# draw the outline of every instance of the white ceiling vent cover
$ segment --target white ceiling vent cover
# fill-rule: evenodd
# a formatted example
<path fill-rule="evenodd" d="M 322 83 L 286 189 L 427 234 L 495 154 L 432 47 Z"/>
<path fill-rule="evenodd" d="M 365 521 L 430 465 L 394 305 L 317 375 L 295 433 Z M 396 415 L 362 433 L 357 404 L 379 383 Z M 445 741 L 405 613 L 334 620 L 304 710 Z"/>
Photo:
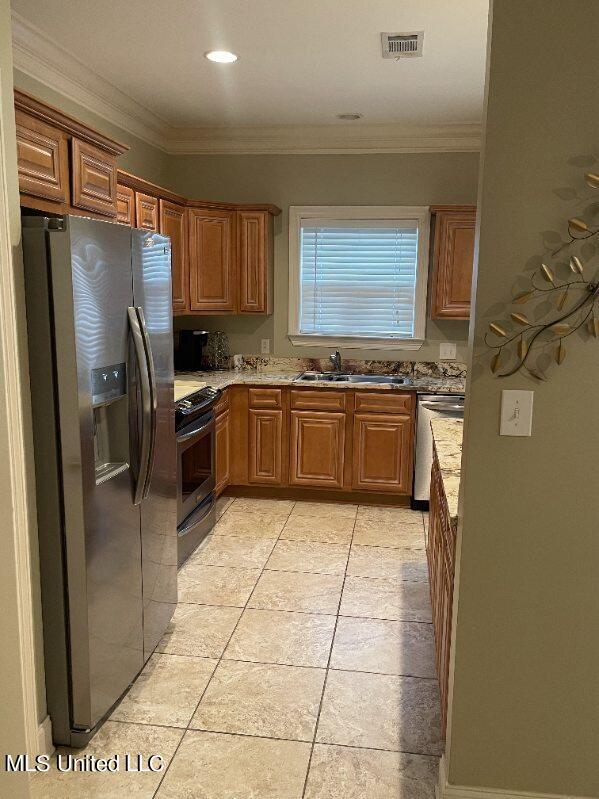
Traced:
<path fill-rule="evenodd" d="M 392 59 L 396 59 L 408 57 L 418 57 L 422 56 L 423 50 L 423 45 L 424 31 L 413 31 L 415 32 L 392 33 L 381 33 L 382 49 L 382 54 L 383 58 Z"/>

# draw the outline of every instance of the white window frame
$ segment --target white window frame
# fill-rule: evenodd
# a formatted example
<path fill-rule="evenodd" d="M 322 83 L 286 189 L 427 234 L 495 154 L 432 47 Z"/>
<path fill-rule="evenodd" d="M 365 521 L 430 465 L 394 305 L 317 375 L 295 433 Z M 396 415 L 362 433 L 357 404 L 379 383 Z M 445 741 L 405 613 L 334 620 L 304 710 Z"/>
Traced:
<path fill-rule="evenodd" d="M 426 206 L 289 206 L 289 290 L 288 337 L 294 346 L 336 347 L 354 349 L 394 349 L 415 350 L 421 348 L 425 339 L 429 252 L 430 208 Z M 415 299 L 414 337 L 336 336 L 300 333 L 301 273 L 301 228 L 303 222 L 311 219 L 324 219 L 332 221 L 396 219 L 404 221 L 413 221 L 419 226 Z"/>

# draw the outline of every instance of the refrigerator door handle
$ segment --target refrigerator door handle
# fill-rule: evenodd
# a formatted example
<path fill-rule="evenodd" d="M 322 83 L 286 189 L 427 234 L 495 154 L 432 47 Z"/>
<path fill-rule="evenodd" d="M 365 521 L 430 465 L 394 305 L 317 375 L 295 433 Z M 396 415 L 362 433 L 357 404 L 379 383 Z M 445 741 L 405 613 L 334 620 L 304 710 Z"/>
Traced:
<path fill-rule="evenodd" d="M 151 402 L 150 425 L 150 451 L 148 461 L 148 467 L 146 477 L 146 483 L 143 496 L 145 498 L 148 494 L 153 471 L 155 447 L 157 432 L 157 417 L 158 393 L 156 376 L 149 334 L 147 328 L 144 311 L 142 306 L 137 306 L 137 310 L 144 347 L 146 359 L 150 388 Z"/>
<path fill-rule="evenodd" d="M 152 394 L 145 346 L 137 307 L 130 306 L 127 310 L 128 317 L 140 379 L 141 409 L 141 440 L 139 458 L 139 469 L 134 490 L 134 504 L 139 505 L 147 494 L 149 483 L 147 478 L 150 467 L 150 461 L 152 453 L 151 441 L 152 411 Z"/>

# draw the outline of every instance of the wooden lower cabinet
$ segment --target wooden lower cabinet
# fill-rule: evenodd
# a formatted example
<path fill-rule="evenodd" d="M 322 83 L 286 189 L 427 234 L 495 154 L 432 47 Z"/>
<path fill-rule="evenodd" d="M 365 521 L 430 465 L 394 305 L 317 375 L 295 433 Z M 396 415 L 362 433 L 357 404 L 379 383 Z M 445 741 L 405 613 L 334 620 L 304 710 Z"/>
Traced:
<path fill-rule="evenodd" d="M 339 489 L 343 487 L 346 418 L 344 413 L 335 413 L 291 410 L 290 415 L 291 426 L 290 447 L 289 482 L 293 485 Z"/>
<path fill-rule="evenodd" d="M 280 485 L 282 481 L 283 443 L 282 439 L 283 421 L 283 411 L 278 409 L 249 408 L 248 482 L 254 484 Z"/>
<path fill-rule="evenodd" d="M 217 415 L 215 426 L 215 450 L 216 454 L 215 477 L 215 493 L 217 497 L 229 483 L 230 477 L 230 410 L 227 408 Z"/>
<path fill-rule="evenodd" d="M 353 432 L 353 474 L 352 487 L 356 490 L 365 490 L 391 492 L 406 494 L 411 492 L 412 480 L 412 453 L 413 421 L 412 416 L 369 413 L 356 413 L 354 417 Z"/>
<path fill-rule="evenodd" d="M 436 654 L 436 665 L 440 691 L 441 711 L 441 730 L 445 733 L 447 714 L 450 651 L 452 627 L 452 613 L 456 542 L 456 529 L 450 518 L 438 462 L 435 453 L 432 466 L 429 516 L 426 546 Z"/>

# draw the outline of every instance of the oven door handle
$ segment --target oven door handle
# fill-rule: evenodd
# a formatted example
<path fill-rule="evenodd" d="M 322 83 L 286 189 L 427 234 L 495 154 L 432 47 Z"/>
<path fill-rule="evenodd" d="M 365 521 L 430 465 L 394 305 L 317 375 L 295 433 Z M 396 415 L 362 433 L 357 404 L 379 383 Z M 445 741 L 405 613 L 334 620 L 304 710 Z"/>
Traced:
<path fill-rule="evenodd" d="M 140 377 L 141 411 L 141 438 L 138 462 L 139 468 L 134 488 L 134 495 L 133 499 L 134 505 L 139 505 L 147 495 L 149 485 L 148 476 L 150 469 L 152 453 L 152 409 L 153 403 L 151 385 L 145 346 L 137 308 L 132 306 L 127 309 L 129 324 L 133 342 L 138 372 Z"/>
<path fill-rule="evenodd" d="M 215 423 L 215 419 L 213 413 L 211 412 L 200 418 L 201 424 L 190 431 L 177 435 L 176 440 L 178 446 L 194 438 L 201 438 L 214 429 Z"/>

